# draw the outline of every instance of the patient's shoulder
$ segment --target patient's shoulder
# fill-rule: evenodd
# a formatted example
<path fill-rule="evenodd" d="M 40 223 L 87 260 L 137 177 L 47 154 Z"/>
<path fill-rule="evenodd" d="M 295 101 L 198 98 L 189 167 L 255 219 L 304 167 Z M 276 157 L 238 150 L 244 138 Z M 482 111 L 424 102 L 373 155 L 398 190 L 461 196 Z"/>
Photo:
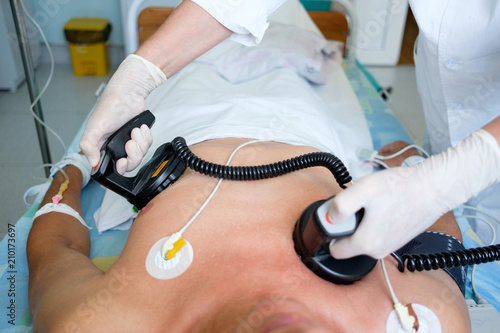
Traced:
<path fill-rule="evenodd" d="M 126 332 L 131 331 L 140 332 L 147 328 L 140 313 L 134 307 L 132 290 L 133 282 L 127 273 L 116 269 L 111 273 L 85 279 L 80 279 L 76 276 L 69 276 L 66 283 L 61 283 L 58 288 L 52 289 L 50 293 L 43 297 L 32 314 L 33 318 L 33 332 Z"/>

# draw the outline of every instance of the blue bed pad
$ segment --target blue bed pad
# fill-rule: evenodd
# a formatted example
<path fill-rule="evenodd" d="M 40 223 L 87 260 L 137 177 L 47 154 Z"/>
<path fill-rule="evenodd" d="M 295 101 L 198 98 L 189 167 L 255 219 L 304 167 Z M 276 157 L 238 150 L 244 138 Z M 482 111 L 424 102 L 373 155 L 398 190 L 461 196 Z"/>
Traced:
<path fill-rule="evenodd" d="M 18 221 L 0 243 L 1 252 L 5 254 L 0 257 L 0 274 L 2 283 L 0 285 L 0 307 L 3 311 L 3 318 L 0 322 L 0 332 L 32 332 L 32 324 L 28 308 L 27 292 L 28 288 L 28 271 L 25 248 L 28 234 L 32 223 L 32 217 L 38 208 L 38 204 L 34 204 Z M 345 64 L 344 68 L 349 80 L 364 111 L 373 140 L 374 147 L 378 150 L 384 145 L 397 140 L 411 141 L 409 136 L 391 110 L 378 94 L 376 90 L 357 65 L 353 64 Z M 104 195 L 103 187 L 91 181 L 88 186 L 83 189 L 81 198 L 84 218 L 91 227 L 90 234 L 92 243 L 90 257 L 96 265 L 104 270 L 112 264 L 121 253 L 128 235 L 128 231 L 107 231 L 100 235 L 97 233 L 93 216 L 100 204 Z M 500 275 L 500 267 L 497 262 L 479 266 L 476 273 L 476 287 L 481 295 L 485 298 L 500 311 L 500 283 L 496 277 Z M 464 235 L 465 248 L 481 246 L 466 220 L 460 219 L 459 223 Z M 83 130 L 83 125 L 70 147 L 69 153 L 77 150 L 79 139 Z M 466 298 L 472 298 L 469 268 Z M 9 244 L 11 244 L 11 254 L 15 255 L 15 262 L 9 259 Z M 12 314 L 13 323 L 9 317 L 11 304 L 15 304 Z"/>
<path fill-rule="evenodd" d="M 346 62 L 344 65 L 345 73 L 349 80 L 351 85 L 362 108 L 369 128 L 375 150 L 378 150 L 385 145 L 400 140 L 410 143 L 413 143 L 410 137 L 386 102 L 381 97 L 376 89 L 362 71 L 365 71 L 358 62 Z"/>

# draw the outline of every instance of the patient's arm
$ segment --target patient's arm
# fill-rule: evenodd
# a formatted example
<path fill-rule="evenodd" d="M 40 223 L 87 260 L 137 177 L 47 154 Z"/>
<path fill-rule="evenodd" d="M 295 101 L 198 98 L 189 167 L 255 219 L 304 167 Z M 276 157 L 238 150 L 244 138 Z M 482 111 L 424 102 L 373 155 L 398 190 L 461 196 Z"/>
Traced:
<path fill-rule="evenodd" d="M 183 1 L 172 13 L 168 18 L 148 40 L 143 43 L 135 53 L 150 61 L 156 65 L 169 77 L 189 63 L 231 35 L 232 31 L 226 28 L 201 7 L 190 1 Z"/>
<path fill-rule="evenodd" d="M 46 323 L 51 321 L 57 313 L 56 309 L 62 309 L 71 300 L 66 297 L 76 296 L 80 287 L 93 277 L 102 275 L 102 271 L 92 264 L 88 257 L 90 249 L 89 234 L 87 228 L 72 216 L 61 213 L 52 212 L 40 216 L 34 220 L 27 242 L 27 255 L 29 271 L 29 300 L 31 316 L 36 327 L 45 327 Z M 64 193 L 61 201 L 74 209 L 82 216 L 80 204 L 80 195 L 82 179 L 80 170 L 76 166 L 69 165 L 64 168 L 70 180 L 68 188 Z M 40 207 L 51 202 L 51 198 L 58 192 L 60 186 L 65 180 L 63 174 L 59 172 L 54 176 L 54 179 L 43 200 Z"/>
<path fill-rule="evenodd" d="M 396 153 L 400 151 L 404 148 L 410 144 L 403 141 L 396 141 L 386 145 L 379 150 L 379 155 L 384 156 L 388 156 Z M 418 153 L 416 149 L 413 148 L 406 151 L 395 157 L 384 161 L 388 166 L 393 167 L 398 167 L 402 165 L 405 159 L 411 156 L 418 155 Z"/>

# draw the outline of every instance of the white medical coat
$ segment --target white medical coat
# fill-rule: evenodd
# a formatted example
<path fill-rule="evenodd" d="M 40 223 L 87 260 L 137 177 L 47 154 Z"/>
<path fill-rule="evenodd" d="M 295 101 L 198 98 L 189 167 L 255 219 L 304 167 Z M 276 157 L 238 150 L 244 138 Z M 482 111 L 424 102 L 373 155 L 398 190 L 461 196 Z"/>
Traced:
<path fill-rule="evenodd" d="M 447 0 L 410 0 L 410 5 L 419 27 L 419 35 L 415 51 L 415 59 L 417 83 L 424 110 L 428 140 L 433 154 L 439 153 L 454 145 L 474 131 L 500 115 L 500 2 L 493 0 L 469 1 Z M 484 191 L 469 203 L 500 217 L 500 184 L 496 184 Z"/>
<path fill-rule="evenodd" d="M 225 27 L 234 32 L 230 38 L 235 41 L 248 46 L 253 46 L 258 44 L 262 38 L 268 26 L 268 17 L 287 0 L 191 0 L 200 6 Z"/>

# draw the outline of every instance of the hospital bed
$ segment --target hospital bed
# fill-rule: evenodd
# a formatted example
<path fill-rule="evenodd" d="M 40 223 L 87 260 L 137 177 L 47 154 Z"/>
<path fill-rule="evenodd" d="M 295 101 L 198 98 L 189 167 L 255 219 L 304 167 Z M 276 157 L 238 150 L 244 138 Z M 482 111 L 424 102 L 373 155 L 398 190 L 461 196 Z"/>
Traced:
<path fill-rule="evenodd" d="M 307 92 L 297 91 L 298 96 L 304 95 L 304 99 L 311 98 L 310 94 L 321 101 L 335 121 L 335 128 L 344 147 L 344 161 L 355 180 L 374 170 L 358 159 L 355 152 L 358 148 L 377 149 L 396 140 L 412 141 L 387 104 L 380 96 L 355 60 L 355 50 L 352 42 L 355 38 L 355 20 L 347 7 L 342 15 L 334 12 L 306 12 L 298 0 L 290 0 L 270 18 L 271 24 L 270 28 L 290 26 L 294 35 L 299 29 L 324 35 L 331 39 L 340 40 L 348 44 L 347 51 L 340 48 L 338 43 L 328 43 L 329 57 L 321 56 L 324 61 L 321 71 L 322 83 L 312 83 L 313 79 L 296 67 L 285 65 L 276 66 L 276 59 L 284 55 L 275 49 L 274 58 L 269 56 L 268 63 L 260 60 L 261 77 L 281 71 L 291 71 L 304 78 L 310 88 Z M 33 216 L 42 198 L 38 197 L 33 205 L 19 220 L 15 226 L 10 226 L 7 234 L 0 244 L 3 254 L 0 259 L 0 307 L 3 311 L 3 318 L 0 322 L 0 330 L 7 332 L 30 332 L 32 323 L 29 315 L 27 295 L 28 275 L 25 247 Z M 92 243 L 90 256 L 94 263 L 103 270 L 107 270 L 119 256 L 127 238 L 130 213 L 124 218 L 123 225 L 107 225 L 106 211 L 115 218 L 123 203 L 92 180 L 83 190 L 81 196 L 84 218 L 91 227 L 90 234 Z M 229 75 L 219 68 L 214 60 L 229 50 L 242 49 L 234 44 L 227 43 L 217 47 L 174 76 L 161 92 L 153 93 L 147 103 L 157 118 L 157 123 L 152 129 L 155 140 L 150 152 L 164 142 L 169 141 L 179 133 L 163 133 L 161 124 L 167 119 L 162 110 L 171 108 L 171 104 L 165 106 L 162 101 L 167 100 L 171 103 L 184 103 L 181 99 L 168 88 L 185 81 L 194 73 L 198 79 L 186 86 L 193 91 L 206 88 L 200 75 Z M 127 50 L 134 50 L 138 42 L 144 40 L 168 14 L 171 9 L 158 7 L 158 1 L 131 1 L 124 19 Z M 475 284 L 477 291 L 492 305 L 500 311 L 500 285 L 496 276 L 500 276 L 500 269 L 497 262 L 478 266 Z M 463 233 L 466 248 L 483 245 L 469 226 L 468 221 L 460 217 L 459 223 Z M 220 89 L 231 89 L 239 83 L 229 83 L 230 80 L 255 80 L 244 73 L 239 77 L 231 77 L 220 80 Z M 75 152 L 84 127 L 83 123 L 67 153 Z M 466 298 L 473 299 L 469 268 Z M 197 96 L 198 102 L 203 104 L 203 97 Z M 287 50 L 288 57 L 294 50 Z M 297 58 L 305 56 L 299 52 Z M 164 7 L 171 4 L 164 1 Z M 342 53 L 347 54 L 343 60 Z"/>

